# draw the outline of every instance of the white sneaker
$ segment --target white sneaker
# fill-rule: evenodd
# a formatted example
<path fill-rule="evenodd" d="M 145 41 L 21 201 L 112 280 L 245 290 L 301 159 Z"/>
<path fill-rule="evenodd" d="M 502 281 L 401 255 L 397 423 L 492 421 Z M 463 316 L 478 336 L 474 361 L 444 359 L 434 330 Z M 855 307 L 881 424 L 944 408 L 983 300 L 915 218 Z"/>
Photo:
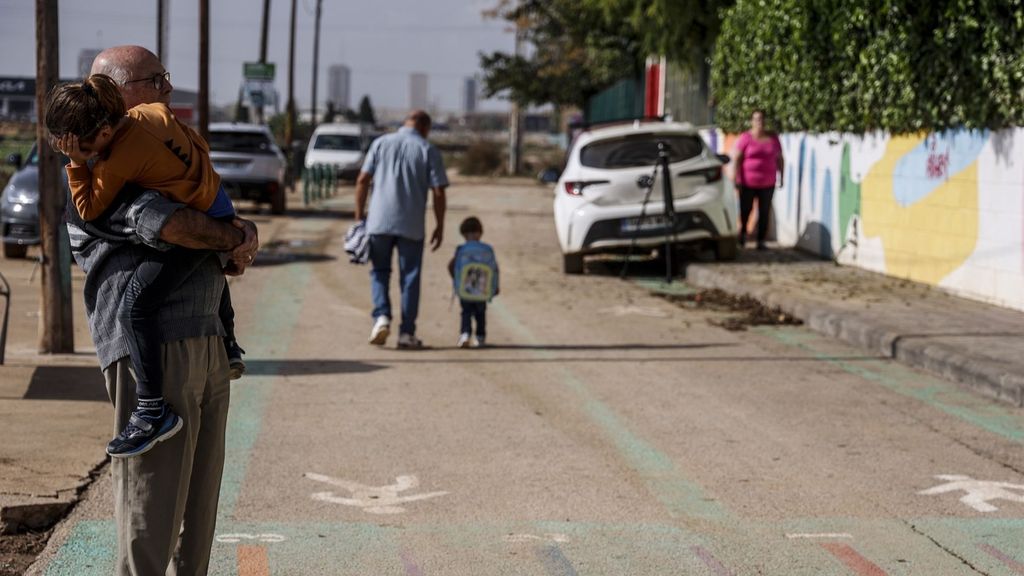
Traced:
<path fill-rule="evenodd" d="M 390 319 L 386 316 L 378 316 L 370 333 L 369 343 L 374 345 L 381 346 L 385 344 L 390 333 Z"/>
<path fill-rule="evenodd" d="M 473 339 L 473 344 L 472 342 L 473 347 L 478 348 L 482 348 L 486 346 L 485 339 L 486 338 L 482 337 L 478 336 Z"/>
<path fill-rule="evenodd" d="M 470 333 L 462 333 L 459 338 L 457 346 L 460 348 L 470 348 Z"/>
<path fill-rule="evenodd" d="M 412 334 L 404 333 L 400 334 L 397 346 L 400 349 L 416 349 L 414 350 L 422 349 L 424 346 L 422 341 L 418 339 Z"/>

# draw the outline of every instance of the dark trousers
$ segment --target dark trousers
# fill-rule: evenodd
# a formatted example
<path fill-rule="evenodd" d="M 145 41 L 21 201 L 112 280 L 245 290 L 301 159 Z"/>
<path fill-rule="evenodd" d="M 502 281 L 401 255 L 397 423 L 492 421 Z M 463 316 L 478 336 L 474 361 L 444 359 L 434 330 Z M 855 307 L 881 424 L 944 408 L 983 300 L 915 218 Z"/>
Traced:
<path fill-rule="evenodd" d="M 472 302 L 464 300 L 460 300 L 461 306 L 461 333 L 469 334 L 473 334 L 472 327 L 472 323 L 475 319 L 476 325 L 476 331 L 475 333 L 478 338 L 486 338 L 486 314 L 487 302 Z"/>
<path fill-rule="evenodd" d="M 760 188 L 749 188 L 745 186 L 739 186 L 741 223 L 739 237 L 741 243 L 745 242 L 748 223 L 752 210 L 755 197 L 758 202 L 757 233 L 757 242 L 759 246 L 764 244 L 766 239 L 774 191 L 774 187 Z"/>
<path fill-rule="evenodd" d="M 151 251 L 146 259 L 139 265 L 127 286 L 118 310 L 118 317 L 128 336 L 129 359 L 136 376 L 136 394 L 140 397 L 154 397 L 163 395 L 163 376 L 160 331 L 158 313 L 164 302 L 196 269 L 207 258 L 218 258 L 216 254 L 210 251 L 174 248 L 165 252 Z M 226 282 L 221 297 L 219 313 L 228 337 L 233 339 L 234 315 L 228 288 Z"/>

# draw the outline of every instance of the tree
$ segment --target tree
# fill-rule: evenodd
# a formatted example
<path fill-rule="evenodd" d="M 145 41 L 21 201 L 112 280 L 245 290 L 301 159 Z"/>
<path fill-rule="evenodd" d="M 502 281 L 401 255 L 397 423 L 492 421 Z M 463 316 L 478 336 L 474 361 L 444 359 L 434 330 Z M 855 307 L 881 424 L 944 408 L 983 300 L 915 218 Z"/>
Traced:
<path fill-rule="evenodd" d="M 361 123 L 367 124 L 372 126 L 376 126 L 376 118 L 374 109 L 368 95 L 364 95 L 360 102 L 358 118 Z"/>
<path fill-rule="evenodd" d="M 529 47 L 526 54 L 510 54 L 498 52 L 480 55 L 484 76 L 484 92 L 487 97 L 502 94 L 522 105 L 549 103 L 582 107 L 589 98 L 623 77 L 638 75 L 644 59 L 637 38 L 619 26 L 609 26 L 601 10 L 585 6 L 583 0 L 504 0 L 486 15 L 503 19 L 518 26 Z"/>
<path fill-rule="evenodd" d="M 323 119 L 323 123 L 332 123 L 338 115 L 339 113 L 335 106 L 334 102 L 328 99 Z"/>

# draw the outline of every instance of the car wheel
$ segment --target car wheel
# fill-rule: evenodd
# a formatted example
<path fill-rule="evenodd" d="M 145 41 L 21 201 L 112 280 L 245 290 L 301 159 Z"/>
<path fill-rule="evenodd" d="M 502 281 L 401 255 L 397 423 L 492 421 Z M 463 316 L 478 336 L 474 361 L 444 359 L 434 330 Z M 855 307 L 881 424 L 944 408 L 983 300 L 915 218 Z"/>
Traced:
<path fill-rule="evenodd" d="M 24 245 L 4 243 L 3 246 L 3 256 L 7 259 L 21 259 L 25 258 L 27 254 L 28 246 Z"/>
<path fill-rule="evenodd" d="M 715 248 L 715 253 L 717 261 L 732 261 L 736 259 L 738 255 L 738 242 L 736 238 L 732 237 L 723 237 L 718 239 Z"/>
<path fill-rule="evenodd" d="M 565 254 L 563 257 L 563 270 L 565 274 L 570 274 L 575 275 L 584 273 L 584 258 L 582 254 Z"/>
<path fill-rule="evenodd" d="M 286 209 L 286 188 L 281 185 L 271 197 L 270 204 L 271 205 L 270 209 L 272 214 L 277 215 L 281 215 L 285 213 Z"/>

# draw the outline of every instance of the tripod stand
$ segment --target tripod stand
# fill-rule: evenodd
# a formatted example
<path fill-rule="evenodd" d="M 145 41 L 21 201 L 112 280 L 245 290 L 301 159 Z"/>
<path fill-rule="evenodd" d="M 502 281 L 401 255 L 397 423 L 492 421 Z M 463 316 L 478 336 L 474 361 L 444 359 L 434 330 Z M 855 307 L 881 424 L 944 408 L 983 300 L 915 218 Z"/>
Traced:
<path fill-rule="evenodd" d="M 637 180 L 637 186 L 647 190 L 641 207 L 641 211 L 621 273 L 619 278 L 625 278 L 630 259 L 634 251 L 639 234 L 642 230 L 644 221 L 647 216 L 646 209 L 660 170 L 662 175 L 663 209 L 666 231 L 664 251 L 666 268 L 665 273 L 665 284 L 672 284 L 673 254 L 672 246 L 675 237 L 676 217 L 674 206 L 674 196 L 672 188 L 672 179 L 669 164 L 669 152 L 668 145 L 663 141 L 658 141 L 658 157 L 651 175 L 640 176 Z"/>

